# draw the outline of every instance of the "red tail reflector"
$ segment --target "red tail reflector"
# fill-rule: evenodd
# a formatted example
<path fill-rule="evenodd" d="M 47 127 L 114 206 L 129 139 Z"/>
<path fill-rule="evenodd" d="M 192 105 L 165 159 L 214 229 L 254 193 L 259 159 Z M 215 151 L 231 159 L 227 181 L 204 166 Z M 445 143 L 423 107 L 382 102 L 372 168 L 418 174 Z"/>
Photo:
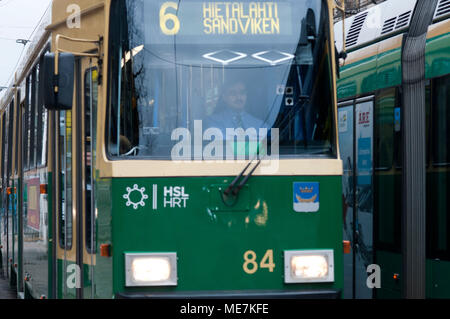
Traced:
<path fill-rule="evenodd" d="M 40 184 L 40 194 L 47 194 L 47 184 Z"/>
<path fill-rule="evenodd" d="M 350 254 L 351 250 L 351 242 L 346 240 L 344 240 L 343 243 L 343 250 L 344 254 Z"/>
<path fill-rule="evenodd" d="M 110 257 L 111 255 L 111 245 L 109 244 L 101 244 L 100 247 L 100 256 L 105 257 Z"/>

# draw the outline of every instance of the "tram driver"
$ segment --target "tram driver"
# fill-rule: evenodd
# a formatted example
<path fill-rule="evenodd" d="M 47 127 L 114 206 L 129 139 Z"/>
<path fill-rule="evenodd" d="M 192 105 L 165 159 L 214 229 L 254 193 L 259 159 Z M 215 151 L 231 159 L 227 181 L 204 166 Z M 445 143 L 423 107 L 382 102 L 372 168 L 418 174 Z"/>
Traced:
<path fill-rule="evenodd" d="M 240 129 L 246 130 L 253 128 L 258 132 L 259 129 L 264 127 L 264 122 L 260 119 L 255 117 L 248 112 L 248 92 L 246 84 L 243 80 L 235 80 L 231 79 L 224 83 L 221 94 L 214 112 L 205 122 L 206 123 L 205 128 L 217 128 L 222 131 L 224 137 L 228 128 L 233 130 Z"/>

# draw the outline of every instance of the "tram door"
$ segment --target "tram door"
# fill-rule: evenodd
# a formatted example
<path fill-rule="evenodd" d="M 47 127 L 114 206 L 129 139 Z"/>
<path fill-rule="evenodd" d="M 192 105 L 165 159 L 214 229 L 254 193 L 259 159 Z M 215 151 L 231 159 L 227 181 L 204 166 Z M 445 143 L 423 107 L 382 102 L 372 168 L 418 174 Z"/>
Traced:
<path fill-rule="evenodd" d="M 82 262 L 81 262 L 79 245 L 81 228 L 80 229 L 81 212 L 79 208 L 79 193 L 77 189 L 80 183 L 79 176 L 79 165 L 80 149 L 78 140 L 79 128 L 78 114 L 80 106 L 80 101 L 79 94 L 75 93 L 74 102 L 70 110 L 56 112 L 58 124 L 57 131 L 57 173 L 56 177 L 57 233 L 57 247 L 56 251 L 57 263 L 57 276 L 58 280 L 57 289 L 57 297 L 67 299 L 81 298 L 82 294 Z M 80 62 L 76 59 L 75 68 L 75 82 L 74 91 L 78 92 L 81 86 L 80 81 Z"/>
<path fill-rule="evenodd" d="M 373 297 L 373 290 L 367 286 L 368 275 L 367 270 L 369 265 L 373 264 L 373 157 L 373 140 L 374 101 L 372 97 L 362 99 L 349 101 L 339 105 L 339 132 L 341 155 L 344 167 L 343 184 L 343 198 L 344 240 L 349 240 L 352 245 L 351 253 L 344 255 L 344 273 L 345 277 L 344 288 L 344 298 L 368 299 Z"/>
<path fill-rule="evenodd" d="M 95 233 L 96 227 L 95 212 L 96 208 L 95 203 L 95 189 L 94 178 L 96 154 L 96 138 L 98 83 L 98 73 L 97 68 L 93 65 L 91 60 L 85 59 L 83 65 L 83 99 L 82 103 L 83 107 L 80 115 L 82 120 L 81 125 L 82 129 L 81 134 L 82 145 L 81 170 L 82 185 L 81 190 L 81 195 L 83 210 L 83 241 L 82 245 L 83 249 L 83 262 L 84 266 L 83 274 L 84 282 L 83 298 L 94 298 L 96 294 L 95 289 L 95 275 L 94 271 L 96 263 L 96 242 Z"/>
<path fill-rule="evenodd" d="M 57 222 L 58 240 L 57 256 L 58 298 L 92 298 L 95 294 L 94 283 L 95 247 L 94 192 L 93 181 L 95 154 L 95 144 L 97 92 L 97 69 L 92 66 L 92 62 L 77 58 L 75 65 L 75 72 L 74 103 L 72 109 L 58 112 L 59 125 L 58 130 L 58 162 L 57 188 L 58 218 Z"/>

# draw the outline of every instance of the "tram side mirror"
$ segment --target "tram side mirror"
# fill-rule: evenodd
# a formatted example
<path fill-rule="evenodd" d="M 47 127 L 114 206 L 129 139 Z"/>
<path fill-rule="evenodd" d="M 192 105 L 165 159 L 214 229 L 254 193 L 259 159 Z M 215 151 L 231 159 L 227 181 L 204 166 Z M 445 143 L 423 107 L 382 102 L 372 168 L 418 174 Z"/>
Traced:
<path fill-rule="evenodd" d="M 306 16 L 301 22 L 301 28 L 300 45 L 306 46 L 307 45 L 316 41 L 317 34 L 316 29 L 316 23 L 315 14 L 313 10 L 312 9 L 308 9 Z"/>
<path fill-rule="evenodd" d="M 43 76 L 44 90 L 43 94 L 45 107 L 49 110 L 68 110 L 72 109 L 74 88 L 74 72 L 75 58 L 73 54 L 69 53 L 60 53 L 58 61 L 58 75 L 55 75 L 55 53 L 47 53 L 44 57 L 43 66 L 41 72 L 43 72 Z"/>
<path fill-rule="evenodd" d="M 317 36 L 316 29 L 315 15 L 313 9 L 308 9 L 306 17 L 301 21 L 301 34 L 296 54 L 296 61 L 298 65 L 313 65 L 314 61 L 313 52 L 316 39 Z"/>

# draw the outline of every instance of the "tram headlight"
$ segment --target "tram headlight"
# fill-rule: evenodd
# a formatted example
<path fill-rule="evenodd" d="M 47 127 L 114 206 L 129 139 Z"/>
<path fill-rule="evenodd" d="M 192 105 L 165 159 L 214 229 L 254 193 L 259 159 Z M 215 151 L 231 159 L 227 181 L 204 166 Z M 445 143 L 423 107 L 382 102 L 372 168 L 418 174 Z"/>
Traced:
<path fill-rule="evenodd" d="M 333 250 L 307 250 L 303 251 L 284 251 L 285 271 L 285 283 L 299 283 L 330 282 L 334 282 L 334 255 Z"/>
<path fill-rule="evenodd" d="M 126 287 L 143 286 L 177 286 L 177 257 L 176 253 L 126 253 L 125 256 Z"/>

